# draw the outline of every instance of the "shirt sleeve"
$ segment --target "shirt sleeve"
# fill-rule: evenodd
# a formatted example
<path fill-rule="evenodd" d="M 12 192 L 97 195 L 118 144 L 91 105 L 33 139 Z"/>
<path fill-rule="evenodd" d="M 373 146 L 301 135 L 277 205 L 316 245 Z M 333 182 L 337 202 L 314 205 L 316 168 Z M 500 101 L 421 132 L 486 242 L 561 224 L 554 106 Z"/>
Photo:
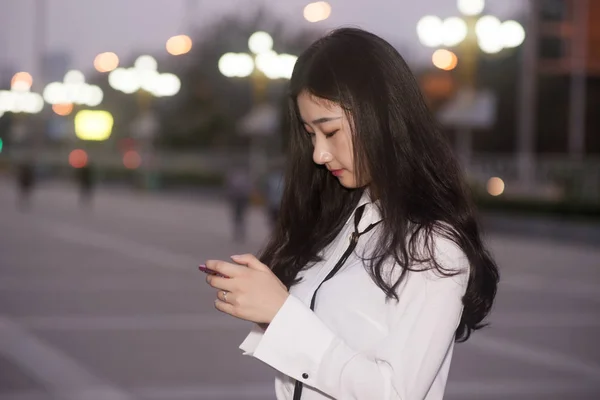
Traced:
<path fill-rule="evenodd" d="M 402 310 L 392 317 L 388 335 L 369 352 L 357 351 L 349 346 L 326 326 L 312 310 L 294 296 L 290 295 L 267 329 L 255 343 L 252 355 L 285 374 L 335 398 L 348 399 L 389 399 L 416 400 L 425 398 L 452 345 L 463 309 L 462 300 L 467 285 L 468 273 L 466 258 L 459 248 L 450 251 L 446 250 L 438 260 L 445 268 L 460 269 L 461 274 L 451 277 L 442 277 L 431 271 L 409 273 L 401 294 Z"/>

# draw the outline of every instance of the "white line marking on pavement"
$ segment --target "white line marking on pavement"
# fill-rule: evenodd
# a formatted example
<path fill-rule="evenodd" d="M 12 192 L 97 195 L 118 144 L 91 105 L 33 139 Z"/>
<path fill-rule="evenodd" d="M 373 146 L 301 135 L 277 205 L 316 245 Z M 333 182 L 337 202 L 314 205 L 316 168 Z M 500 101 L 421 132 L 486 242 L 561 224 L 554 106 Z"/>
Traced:
<path fill-rule="evenodd" d="M 70 225 L 53 223 L 46 225 L 42 225 L 44 230 L 49 234 L 53 236 L 71 243 L 100 248 L 124 255 L 131 258 L 163 267 L 174 267 L 196 272 L 194 266 L 198 265 L 198 260 L 192 256 L 174 253 L 169 251 L 161 250 L 153 246 L 144 245 L 121 237 L 103 234 L 80 228 Z"/>
<path fill-rule="evenodd" d="M 275 400 L 275 391 L 273 382 L 260 383 L 212 385 L 192 386 L 160 387 L 139 387 L 130 389 L 136 399 L 141 400 L 224 400 L 251 400 L 255 399 L 268 400 Z M 26 391 L 8 394 L 2 393 L 2 400 L 65 400 L 61 397 L 57 398 L 48 393 L 42 393 L 35 391 Z M 86 400 L 101 400 L 108 399 L 102 397 L 92 398 L 88 396 L 87 398 L 82 397 L 79 399 Z"/>
<path fill-rule="evenodd" d="M 600 392 L 598 385 L 593 382 L 562 381 L 552 380 L 507 379 L 502 380 L 496 379 L 492 380 L 464 381 L 449 381 L 445 397 L 450 400 L 454 398 L 465 399 L 469 398 L 478 399 L 490 397 L 495 398 L 516 398 L 527 398 L 540 395 L 557 397 L 561 396 L 592 395 Z M 142 400 L 212 400 L 225 399 L 229 400 L 258 399 L 266 400 L 275 399 L 273 382 L 265 383 L 214 385 L 168 387 L 138 387 L 130 389 L 137 399 Z M 48 396 L 35 392 L 22 392 L 3 397 L 3 400 L 49 400 Z"/>
<path fill-rule="evenodd" d="M 577 312 L 573 313 L 559 312 L 555 313 L 539 312 L 507 312 L 497 311 L 490 316 L 490 321 L 493 326 L 517 328 L 600 328 L 600 312 L 594 313 L 587 313 Z"/>
<path fill-rule="evenodd" d="M 132 396 L 99 377 L 94 375 L 68 356 L 31 334 L 9 319 L 4 317 L 0 317 L 0 352 L 10 359 L 33 377 L 40 382 L 60 399 L 71 400 L 133 400 Z"/>
<path fill-rule="evenodd" d="M 240 384 L 189 386 L 181 386 L 174 388 L 170 388 L 152 387 L 133 389 L 133 393 L 139 398 L 145 400 L 161 400 L 165 399 L 174 400 L 188 400 L 207 399 L 205 400 L 230 399 L 271 399 L 275 400 L 275 395 L 274 382 L 269 383 L 251 384 Z"/>
<path fill-rule="evenodd" d="M 178 315 L 114 316 L 59 316 L 17 317 L 12 320 L 28 328 L 43 330 L 56 330 L 60 331 L 79 330 L 177 330 L 233 329 L 242 331 L 251 329 L 250 323 L 229 317 L 213 315 L 189 314 L 182 314 Z"/>
<path fill-rule="evenodd" d="M 221 316 L 216 314 L 188 314 L 112 316 L 95 315 L 37 316 L 15 317 L 13 321 L 34 329 L 53 330 L 122 330 L 139 329 L 188 330 L 248 328 L 245 322 L 233 318 Z M 492 325 L 504 328 L 600 328 L 600 318 L 598 314 L 590 313 L 569 314 L 497 313 L 490 320 Z"/>
<path fill-rule="evenodd" d="M 505 380 L 499 379 L 494 380 L 470 381 L 449 381 L 446 391 L 446 396 L 455 396 L 461 399 L 468 398 L 474 398 L 478 399 L 483 397 L 508 398 L 504 396 L 513 396 L 517 398 L 528 398 L 529 396 L 544 395 L 565 395 L 572 396 L 578 394 L 596 394 L 600 393 L 600 389 L 597 383 L 593 382 L 584 382 L 548 380 L 510 379 Z"/>
<path fill-rule="evenodd" d="M 581 376 L 595 380 L 600 380 L 600 365 L 583 361 L 574 357 L 547 349 L 541 349 L 507 340 L 487 336 L 479 335 L 469 340 L 470 345 L 489 353 L 511 358 L 538 365 L 544 367 L 549 367 L 558 370 L 566 371 L 580 374 Z"/>
<path fill-rule="evenodd" d="M 541 275 L 530 275 L 521 274 L 515 275 L 501 281 L 501 290 L 512 289 L 529 291 L 534 290 L 540 292 L 564 295 L 572 298 L 590 300 L 596 302 L 600 302 L 600 285 L 592 283 L 562 279 L 549 279 Z"/>

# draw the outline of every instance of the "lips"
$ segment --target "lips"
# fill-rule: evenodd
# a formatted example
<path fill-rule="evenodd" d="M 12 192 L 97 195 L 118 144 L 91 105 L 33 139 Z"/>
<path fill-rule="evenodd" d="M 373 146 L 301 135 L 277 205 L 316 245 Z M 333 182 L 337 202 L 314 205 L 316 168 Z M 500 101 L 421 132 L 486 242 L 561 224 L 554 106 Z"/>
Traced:
<path fill-rule="evenodd" d="M 343 169 L 339 169 L 335 170 L 331 170 L 331 172 L 334 176 L 338 176 L 342 175 L 343 171 Z"/>

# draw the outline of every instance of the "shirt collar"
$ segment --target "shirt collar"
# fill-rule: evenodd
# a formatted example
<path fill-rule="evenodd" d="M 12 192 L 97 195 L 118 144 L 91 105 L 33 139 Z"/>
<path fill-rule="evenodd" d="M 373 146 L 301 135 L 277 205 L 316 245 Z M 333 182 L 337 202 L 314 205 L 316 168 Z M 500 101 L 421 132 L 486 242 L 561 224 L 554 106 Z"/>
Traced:
<path fill-rule="evenodd" d="M 354 219 L 354 214 L 359 207 L 365 205 L 365 209 L 363 215 L 359 224 L 359 231 L 363 230 L 369 225 L 380 220 L 381 218 L 381 214 L 379 208 L 380 204 L 379 200 L 372 201 L 371 193 L 369 188 L 365 188 L 357 205 L 347 221 L 346 224 L 353 223 Z"/>

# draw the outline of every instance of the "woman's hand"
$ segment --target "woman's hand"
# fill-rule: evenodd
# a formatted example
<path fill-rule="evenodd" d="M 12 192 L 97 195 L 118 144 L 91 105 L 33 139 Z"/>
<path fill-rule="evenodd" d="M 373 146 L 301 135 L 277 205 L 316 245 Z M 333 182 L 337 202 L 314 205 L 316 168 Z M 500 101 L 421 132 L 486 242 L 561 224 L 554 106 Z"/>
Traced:
<path fill-rule="evenodd" d="M 207 283 L 218 290 L 215 305 L 218 310 L 238 318 L 261 324 L 270 323 L 286 300 L 289 294 L 286 287 L 273 273 L 270 269 L 251 254 L 230 257 L 236 264 L 218 260 L 207 260 L 205 266 L 227 277 L 208 275 L 206 279 Z"/>

